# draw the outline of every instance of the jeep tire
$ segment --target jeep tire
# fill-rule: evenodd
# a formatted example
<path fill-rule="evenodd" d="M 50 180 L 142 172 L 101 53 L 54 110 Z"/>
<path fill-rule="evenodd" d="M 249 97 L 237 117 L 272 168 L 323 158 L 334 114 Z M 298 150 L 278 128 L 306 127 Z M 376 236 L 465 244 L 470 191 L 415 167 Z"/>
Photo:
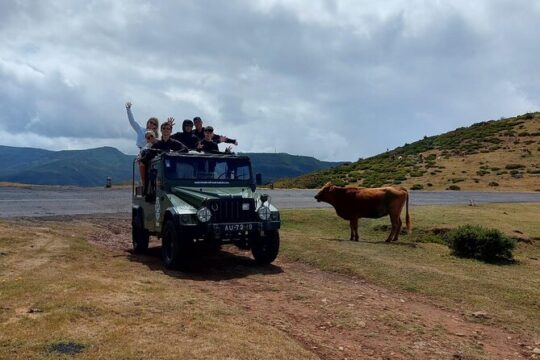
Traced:
<path fill-rule="evenodd" d="M 133 249 L 134 253 L 139 254 L 145 253 L 147 251 L 149 244 L 149 231 L 146 229 L 144 227 L 142 212 L 138 211 L 134 217 L 132 221 L 132 239 Z"/>
<path fill-rule="evenodd" d="M 265 236 L 261 236 L 255 239 L 251 243 L 251 250 L 254 258 L 257 263 L 263 265 L 269 264 L 275 260 L 278 254 L 280 241 L 279 236 L 279 232 L 276 230 L 272 231 L 267 231 Z"/>
<path fill-rule="evenodd" d="M 189 248 L 186 239 L 182 238 L 175 223 L 171 218 L 165 224 L 163 232 L 162 243 L 162 257 L 164 265 L 168 269 L 177 269 L 186 264 L 189 254 Z"/>

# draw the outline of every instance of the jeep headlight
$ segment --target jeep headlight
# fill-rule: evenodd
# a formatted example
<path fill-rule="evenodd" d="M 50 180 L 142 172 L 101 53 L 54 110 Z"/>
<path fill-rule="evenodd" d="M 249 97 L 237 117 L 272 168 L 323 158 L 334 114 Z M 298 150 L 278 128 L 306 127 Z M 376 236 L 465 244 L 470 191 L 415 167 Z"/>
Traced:
<path fill-rule="evenodd" d="M 266 206 L 261 206 L 258 211 L 258 216 L 259 214 L 260 219 L 266 221 L 270 219 L 271 214 L 271 210 Z"/>
<path fill-rule="evenodd" d="M 210 210 L 206 207 L 202 207 L 202 208 L 198 210 L 196 214 L 199 221 L 203 223 L 210 221 L 212 214 Z"/>

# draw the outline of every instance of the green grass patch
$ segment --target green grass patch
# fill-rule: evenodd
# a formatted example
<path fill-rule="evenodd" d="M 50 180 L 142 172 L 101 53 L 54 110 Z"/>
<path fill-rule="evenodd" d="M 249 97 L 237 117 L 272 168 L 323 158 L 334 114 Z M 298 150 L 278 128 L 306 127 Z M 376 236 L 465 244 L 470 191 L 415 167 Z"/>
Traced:
<path fill-rule="evenodd" d="M 540 224 L 535 220 L 540 212 L 540 204 L 506 204 L 484 205 L 472 207 L 466 205 L 452 206 L 435 206 L 415 207 L 411 209 L 413 232 L 410 236 L 401 236 L 399 242 L 389 244 L 384 242 L 388 234 L 389 219 L 360 219 L 360 242 L 349 242 L 349 227 L 347 222 L 337 217 L 332 209 L 283 210 L 282 248 L 280 256 L 313 265 L 322 269 L 360 277 L 387 287 L 424 294 L 447 306 L 461 306 L 467 311 L 486 310 L 497 321 L 511 328 L 540 336 L 540 329 L 535 325 L 540 322 L 540 242 L 532 240 L 531 244 L 519 243 L 514 253 L 516 264 L 504 266 L 489 264 L 473 259 L 465 259 L 454 257 L 444 240 L 444 234 L 449 230 L 468 223 L 482 226 L 495 227 L 510 237 L 519 233 L 530 239 L 540 239 Z"/>

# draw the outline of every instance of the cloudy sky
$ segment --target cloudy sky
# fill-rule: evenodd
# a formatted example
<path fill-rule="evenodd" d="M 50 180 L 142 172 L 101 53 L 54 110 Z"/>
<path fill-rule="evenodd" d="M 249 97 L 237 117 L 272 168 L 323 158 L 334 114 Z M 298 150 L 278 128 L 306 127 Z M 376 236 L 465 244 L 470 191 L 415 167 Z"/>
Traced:
<path fill-rule="evenodd" d="M 38 147 L 54 150 L 113 146 L 128 154 L 136 154 L 135 134 L 128 124 L 124 103 L 132 100 L 135 119 L 143 125 L 151 115 L 163 120 L 172 115 L 178 122 L 198 115 L 218 132 L 238 139 L 237 152 L 282 152 L 312 156 L 326 160 L 352 160 L 373 155 L 403 144 L 485 120 L 495 119 L 540 110 L 540 25 L 540 1 L 530 0 L 397 0 L 375 1 L 352 0 L 138 1 L 31 1 L 1 0 L 0 5 L 0 136 L 2 145 Z"/>

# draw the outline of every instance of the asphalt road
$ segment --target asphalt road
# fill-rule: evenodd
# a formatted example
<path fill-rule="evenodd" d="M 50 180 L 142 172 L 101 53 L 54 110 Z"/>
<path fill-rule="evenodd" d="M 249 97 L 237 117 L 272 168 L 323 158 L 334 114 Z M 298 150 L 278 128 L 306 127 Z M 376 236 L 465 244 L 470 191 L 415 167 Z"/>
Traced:
<path fill-rule="evenodd" d="M 130 212 L 131 189 L 82 188 L 36 188 L 26 189 L 3 187 L 0 190 L 0 217 L 43 216 Z M 522 202 L 540 202 L 540 193 L 521 193 L 445 191 L 441 192 L 431 192 L 411 191 L 411 205 L 446 204 L 468 204 L 472 199 L 476 204 L 489 203 Z M 328 204 L 316 202 L 313 197 L 317 190 L 261 190 L 271 195 L 271 201 L 279 208 L 316 208 L 329 207 Z"/>

